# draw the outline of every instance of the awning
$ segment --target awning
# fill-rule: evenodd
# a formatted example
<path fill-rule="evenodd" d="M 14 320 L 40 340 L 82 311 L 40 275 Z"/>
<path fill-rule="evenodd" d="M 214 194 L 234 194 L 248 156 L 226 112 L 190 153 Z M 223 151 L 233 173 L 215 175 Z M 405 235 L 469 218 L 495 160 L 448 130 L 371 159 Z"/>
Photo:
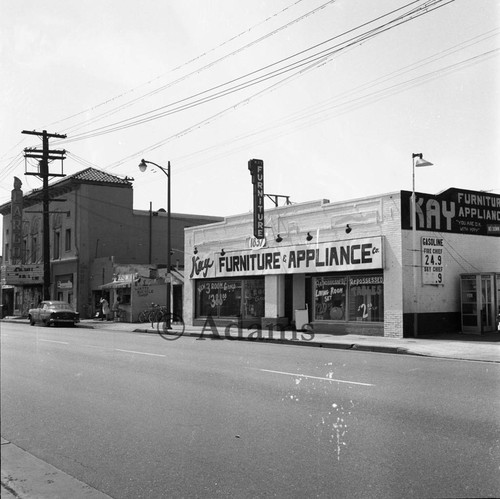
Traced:
<path fill-rule="evenodd" d="M 126 288 L 130 288 L 132 283 L 131 281 L 115 281 L 102 285 L 99 286 L 99 289 L 111 289 Z"/>
<path fill-rule="evenodd" d="M 176 269 L 172 269 L 171 272 L 172 279 L 175 283 L 184 284 L 184 276 L 183 272 Z"/>

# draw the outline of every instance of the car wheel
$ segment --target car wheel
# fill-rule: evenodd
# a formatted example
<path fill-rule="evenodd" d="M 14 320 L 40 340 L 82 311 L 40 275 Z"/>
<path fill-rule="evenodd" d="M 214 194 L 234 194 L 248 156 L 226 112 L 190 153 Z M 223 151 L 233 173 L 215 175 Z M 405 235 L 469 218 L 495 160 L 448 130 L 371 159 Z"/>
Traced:
<path fill-rule="evenodd" d="M 35 322 L 31 316 L 29 316 L 29 322 L 31 326 L 34 326 L 35 324 Z"/>

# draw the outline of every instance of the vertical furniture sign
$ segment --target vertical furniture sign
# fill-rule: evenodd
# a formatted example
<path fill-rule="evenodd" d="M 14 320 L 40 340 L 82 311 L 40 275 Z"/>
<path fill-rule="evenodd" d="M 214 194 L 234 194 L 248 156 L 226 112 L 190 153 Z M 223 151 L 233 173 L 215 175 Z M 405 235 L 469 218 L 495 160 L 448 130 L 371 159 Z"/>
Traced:
<path fill-rule="evenodd" d="M 21 253 L 22 247 L 22 229 L 23 207 L 23 193 L 21 189 L 22 183 L 20 179 L 14 176 L 14 188 L 11 192 L 11 252 L 10 259 L 11 263 L 21 263 L 22 259 Z M 9 254 L 5 256 L 9 259 Z"/>
<path fill-rule="evenodd" d="M 264 239 L 265 235 L 264 228 L 264 183 L 263 160 L 257 159 L 251 159 L 248 163 L 248 168 L 251 172 L 253 187 L 253 199 L 254 233 L 254 237 L 257 239 Z"/>
<path fill-rule="evenodd" d="M 443 262 L 444 244 L 444 238 L 428 237 L 422 237 L 421 241 L 422 267 L 422 283 L 425 285 L 435 285 L 444 284 L 443 276 L 444 260 Z"/>

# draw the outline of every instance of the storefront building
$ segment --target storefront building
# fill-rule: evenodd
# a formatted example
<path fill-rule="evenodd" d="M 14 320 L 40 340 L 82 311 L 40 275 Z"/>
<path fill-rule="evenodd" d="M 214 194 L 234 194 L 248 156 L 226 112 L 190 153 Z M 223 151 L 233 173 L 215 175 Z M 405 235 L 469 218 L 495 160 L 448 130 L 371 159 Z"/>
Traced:
<path fill-rule="evenodd" d="M 314 331 L 338 334 L 357 334 L 400 337 L 439 332 L 462 331 L 461 274 L 485 273 L 492 278 L 488 315 L 479 319 L 481 333 L 494 323 L 499 304 L 500 244 L 500 196 L 455 189 L 436 195 L 416 193 L 417 228 L 411 228 L 411 193 L 404 191 L 373 197 L 335 203 L 324 200 L 296 204 L 264 210 L 264 239 L 255 239 L 253 213 L 227 217 L 223 222 L 185 229 L 185 266 L 184 319 L 186 324 L 203 325 L 207 323 L 226 326 L 236 322 L 246 328 L 259 328 L 312 327 Z M 418 257 L 414 266 L 414 252 Z"/>
<path fill-rule="evenodd" d="M 27 316 L 29 309 L 37 304 L 44 295 L 44 285 L 48 284 L 50 299 L 66 301 L 77 310 L 82 318 L 94 317 L 101 295 L 111 293 L 101 286 L 112 282 L 116 271 L 113 267 L 117 263 L 147 267 L 144 275 L 148 275 L 151 268 L 166 268 L 168 216 L 164 209 L 146 211 L 133 209 L 133 186 L 130 178 L 122 178 L 91 167 L 49 184 L 49 235 L 47 241 L 43 233 L 41 189 L 23 194 L 21 179 L 15 178 L 10 202 L 0 205 L 0 213 L 3 217 L 2 247 L 3 261 L 0 267 L 0 298 L 3 315 Z M 184 231 L 184 227 L 219 221 L 220 217 L 193 214 L 171 213 L 171 267 L 181 268 Z M 172 268 L 172 303 L 181 302 L 182 278 L 178 278 Z M 44 241 L 48 243 L 50 283 L 44 283 Z M 137 314 L 131 310 L 127 316 L 132 320 Z M 119 289 L 119 284 L 113 284 L 109 289 Z M 101 266 L 102 259 L 106 259 L 109 263 Z"/>
<path fill-rule="evenodd" d="M 94 261 L 91 270 L 92 299 L 94 315 L 98 314 L 101 309 L 100 299 L 105 298 L 112 308 L 112 315 L 114 319 L 123 322 L 138 322 L 139 313 L 151 309 L 154 304 L 158 306 L 166 304 L 167 288 L 167 283 L 170 282 L 172 312 L 178 316 L 182 317 L 182 293 L 184 277 L 181 269 L 173 268 L 169 274 L 166 268 L 159 269 L 155 266 L 140 264 L 120 264 L 112 258 L 101 258 Z M 103 284 L 98 284 L 108 278 L 112 280 Z M 116 309 L 119 309 L 119 313 L 115 313 Z"/>

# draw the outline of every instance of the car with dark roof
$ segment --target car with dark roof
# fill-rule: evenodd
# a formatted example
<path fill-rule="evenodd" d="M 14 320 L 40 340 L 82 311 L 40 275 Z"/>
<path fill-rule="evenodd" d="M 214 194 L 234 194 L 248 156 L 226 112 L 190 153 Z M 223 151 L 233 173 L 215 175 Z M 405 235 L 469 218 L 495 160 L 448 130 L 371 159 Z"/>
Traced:
<path fill-rule="evenodd" d="M 75 326 L 80 320 L 79 313 L 74 310 L 71 305 L 63 301 L 43 301 L 39 303 L 38 307 L 30 309 L 28 313 L 28 317 L 29 321 L 32 326 L 38 322 L 47 326 L 61 324 L 63 324 Z"/>

